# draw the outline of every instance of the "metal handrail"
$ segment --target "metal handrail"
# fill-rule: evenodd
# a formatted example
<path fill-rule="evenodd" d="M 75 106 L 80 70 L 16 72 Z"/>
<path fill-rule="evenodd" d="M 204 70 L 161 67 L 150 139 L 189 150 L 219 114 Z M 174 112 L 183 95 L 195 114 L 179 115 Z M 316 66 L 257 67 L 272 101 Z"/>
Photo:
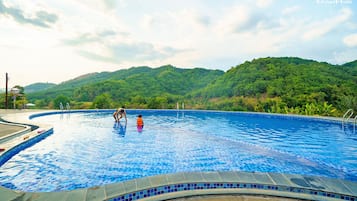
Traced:
<path fill-rule="evenodd" d="M 342 118 L 342 121 L 345 122 L 346 122 L 352 117 L 353 113 L 353 109 L 350 109 L 346 111 Z M 346 116 L 350 113 L 350 114 L 347 118 Z M 355 119 L 356 119 L 357 115 L 356 115 Z"/>

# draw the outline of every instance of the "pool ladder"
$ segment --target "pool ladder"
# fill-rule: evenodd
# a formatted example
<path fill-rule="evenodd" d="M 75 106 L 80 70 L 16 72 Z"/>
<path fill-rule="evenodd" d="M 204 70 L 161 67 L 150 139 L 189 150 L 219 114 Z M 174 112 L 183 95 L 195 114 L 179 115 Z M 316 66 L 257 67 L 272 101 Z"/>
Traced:
<path fill-rule="evenodd" d="M 354 114 L 353 109 L 348 109 L 345 113 L 342 118 L 342 123 L 348 122 L 351 118 L 353 115 Z M 355 125 L 357 122 L 357 114 L 353 119 L 355 120 L 353 121 Z"/>
<path fill-rule="evenodd" d="M 68 111 L 70 110 L 70 105 L 67 101 L 66 106 L 65 108 L 62 103 L 61 101 L 59 107 L 62 112 L 65 110 L 69 110 Z"/>

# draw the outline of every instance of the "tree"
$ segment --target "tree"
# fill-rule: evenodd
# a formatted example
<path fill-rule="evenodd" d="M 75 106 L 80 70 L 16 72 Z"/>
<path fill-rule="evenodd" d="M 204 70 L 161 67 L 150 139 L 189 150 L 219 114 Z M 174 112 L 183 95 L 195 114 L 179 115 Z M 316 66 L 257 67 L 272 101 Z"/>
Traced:
<path fill-rule="evenodd" d="M 93 100 L 92 108 L 102 109 L 106 109 L 111 108 L 112 102 L 112 100 L 109 94 L 108 93 L 104 93 L 104 94 L 99 95 L 95 97 L 94 102 Z"/>
<path fill-rule="evenodd" d="M 164 96 L 163 97 L 159 96 L 160 97 L 150 98 L 148 102 L 148 107 L 152 109 L 163 109 L 168 107 L 168 98 Z"/>
<path fill-rule="evenodd" d="M 1 105 L 0 103 L 1 107 L 0 108 L 3 109 L 5 108 L 5 95 L 6 97 L 5 93 L 2 93 L 0 96 L 0 101 Z"/>
<path fill-rule="evenodd" d="M 60 110 L 60 106 L 62 103 L 62 106 L 65 106 L 65 104 L 70 102 L 69 98 L 67 96 L 60 94 L 62 95 L 59 95 L 54 99 L 53 104 L 53 108 L 59 108 Z"/>

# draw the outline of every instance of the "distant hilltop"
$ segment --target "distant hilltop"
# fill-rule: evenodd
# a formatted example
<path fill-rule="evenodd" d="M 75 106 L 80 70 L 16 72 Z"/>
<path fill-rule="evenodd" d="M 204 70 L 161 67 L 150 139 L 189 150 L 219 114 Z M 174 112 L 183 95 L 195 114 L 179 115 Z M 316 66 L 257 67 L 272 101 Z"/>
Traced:
<path fill-rule="evenodd" d="M 25 92 L 30 93 L 32 93 L 38 91 L 45 90 L 54 86 L 56 86 L 56 84 L 52 83 L 36 83 L 26 86 L 25 87 Z"/>

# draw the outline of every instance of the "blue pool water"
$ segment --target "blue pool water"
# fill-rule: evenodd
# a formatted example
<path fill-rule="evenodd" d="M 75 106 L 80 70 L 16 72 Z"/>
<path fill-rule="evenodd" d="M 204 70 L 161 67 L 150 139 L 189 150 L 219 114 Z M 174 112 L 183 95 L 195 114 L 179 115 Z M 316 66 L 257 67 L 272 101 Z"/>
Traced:
<path fill-rule="evenodd" d="M 27 191 L 58 191 L 89 187 L 154 175 L 178 172 L 197 171 L 225 171 L 230 170 L 264 172 L 273 172 L 331 177 L 357 181 L 357 133 L 353 125 L 341 125 L 341 123 L 314 118 L 296 117 L 291 116 L 248 113 L 204 111 L 128 110 L 128 123 L 115 123 L 112 117 L 112 112 L 87 112 L 49 115 L 36 117 L 32 121 L 52 124 L 54 128 L 54 133 L 43 140 L 17 154 L 0 167 L 0 181 L 2 186 L 13 189 Z M 145 125 L 143 131 L 139 132 L 136 127 L 136 117 L 142 113 Z"/>

